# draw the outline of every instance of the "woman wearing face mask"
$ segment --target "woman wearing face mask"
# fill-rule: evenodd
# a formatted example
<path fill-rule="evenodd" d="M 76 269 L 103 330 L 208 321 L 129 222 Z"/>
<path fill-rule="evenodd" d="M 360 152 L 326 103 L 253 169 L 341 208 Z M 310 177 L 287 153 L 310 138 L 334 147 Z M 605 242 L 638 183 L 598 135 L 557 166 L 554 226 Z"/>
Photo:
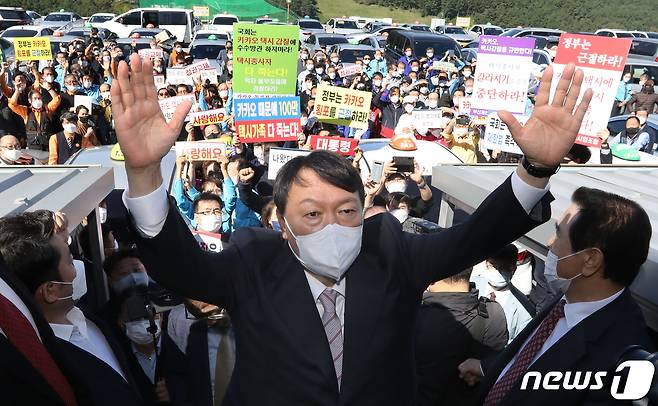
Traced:
<path fill-rule="evenodd" d="M 465 163 L 470 164 L 474 164 L 478 162 L 478 154 L 479 130 L 470 126 L 470 119 L 466 116 L 460 116 L 451 121 L 443 132 L 442 135 L 447 144 L 448 148 L 460 158 Z"/>
<path fill-rule="evenodd" d="M 623 114 L 626 105 L 631 98 L 632 90 L 630 81 L 631 83 L 632 76 L 630 72 L 624 72 L 622 79 L 618 85 L 614 103 L 613 104 L 611 116 L 617 116 Z"/>
<path fill-rule="evenodd" d="M 189 55 L 183 50 L 182 42 L 175 42 L 174 47 L 169 57 L 169 67 L 173 67 L 177 62 L 179 59 L 183 59 Z"/>
<path fill-rule="evenodd" d="M 84 105 L 79 105 L 75 110 L 75 112 L 78 117 L 77 132 L 87 139 L 90 144 L 96 146 L 100 145 L 96 133 L 96 126 L 90 113 L 88 109 Z"/>
<path fill-rule="evenodd" d="M 635 112 L 639 109 L 642 108 L 651 114 L 656 111 L 658 111 L 658 94 L 656 94 L 654 89 L 655 83 L 653 79 L 647 79 L 643 84 L 640 92 L 634 94 L 629 100 L 626 106 L 630 111 Z"/>

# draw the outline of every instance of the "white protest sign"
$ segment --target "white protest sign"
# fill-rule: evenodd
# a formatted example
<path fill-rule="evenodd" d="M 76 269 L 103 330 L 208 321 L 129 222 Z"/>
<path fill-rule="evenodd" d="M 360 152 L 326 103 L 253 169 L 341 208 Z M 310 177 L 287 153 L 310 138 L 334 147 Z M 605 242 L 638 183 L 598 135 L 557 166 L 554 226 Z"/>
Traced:
<path fill-rule="evenodd" d="M 225 109 L 221 108 L 222 109 L 217 109 L 201 111 L 193 112 L 189 113 L 187 117 L 186 121 L 190 121 L 195 126 L 204 126 L 212 124 L 218 124 L 225 120 Z"/>
<path fill-rule="evenodd" d="M 75 95 L 74 98 L 74 109 L 81 105 L 86 107 L 89 112 L 91 112 L 92 108 L 92 99 L 90 96 L 82 95 Z"/>
<path fill-rule="evenodd" d="M 307 155 L 311 153 L 311 151 L 305 150 L 295 149 L 275 148 L 271 148 L 269 152 L 268 179 L 273 180 L 275 179 L 278 172 L 287 162 L 294 158 L 298 156 L 303 156 Z"/>
<path fill-rule="evenodd" d="M 459 100 L 458 107 L 458 111 L 462 114 L 468 114 L 470 113 L 471 103 L 471 98 L 469 97 L 461 97 Z"/>
<path fill-rule="evenodd" d="M 177 96 L 158 100 L 160 107 L 167 122 L 169 122 L 172 118 L 177 106 L 186 101 L 191 101 L 193 104 L 192 110 L 196 110 L 194 104 L 196 101 L 195 94 L 189 94 L 187 95 Z M 189 121 L 189 114 L 185 121 Z"/>
<path fill-rule="evenodd" d="M 178 68 L 166 68 L 166 83 L 172 85 L 184 84 L 189 85 L 194 85 L 192 77 L 187 75 L 184 69 Z"/>
<path fill-rule="evenodd" d="M 166 84 L 164 75 L 155 75 L 154 78 L 154 83 L 156 90 L 166 87 Z"/>
<path fill-rule="evenodd" d="M 497 112 L 492 112 L 487 117 L 486 126 L 484 136 L 484 147 L 488 149 L 497 150 L 518 154 L 523 154 L 521 150 L 513 139 L 507 127 L 498 116 Z M 527 122 L 529 116 L 515 116 L 519 122 L 523 125 Z"/>
<path fill-rule="evenodd" d="M 184 68 L 186 75 L 191 76 L 205 70 L 208 70 L 213 69 L 210 65 L 207 59 L 206 60 L 189 65 Z"/>
<path fill-rule="evenodd" d="M 448 72 L 456 72 L 458 71 L 456 67 L 453 63 L 449 62 L 434 61 L 432 65 L 433 69 Z"/>
<path fill-rule="evenodd" d="M 222 156 L 225 155 L 226 147 L 225 143 L 213 140 L 212 142 L 200 142 L 196 141 L 190 142 L 176 142 L 175 145 L 176 156 L 180 156 L 185 155 L 188 160 L 194 161 L 217 160 Z"/>
<path fill-rule="evenodd" d="M 200 74 L 201 83 L 205 83 L 206 78 L 212 84 L 218 84 L 218 77 L 217 70 L 213 68 L 214 69 L 205 70 L 201 71 Z"/>
<path fill-rule="evenodd" d="M 417 127 L 431 129 L 442 128 L 442 121 L 443 111 L 439 109 L 435 110 L 415 110 L 412 112 L 412 116 L 414 119 Z"/>
<path fill-rule="evenodd" d="M 199 245 L 204 251 L 215 252 L 221 252 L 223 249 L 223 244 L 221 240 L 221 234 L 215 233 L 211 233 L 203 231 L 193 230 L 192 233 L 195 239 L 199 244 Z"/>
<path fill-rule="evenodd" d="M 362 66 L 360 65 L 355 64 L 350 66 L 349 66 L 338 70 L 338 75 L 341 77 L 345 77 L 361 73 L 362 71 Z"/>
<path fill-rule="evenodd" d="M 145 48 L 147 49 L 142 49 L 137 52 L 142 60 L 148 59 L 152 60 L 157 59 L 164 59 L 164 53 L 162 49 L 157 49 Z"/>

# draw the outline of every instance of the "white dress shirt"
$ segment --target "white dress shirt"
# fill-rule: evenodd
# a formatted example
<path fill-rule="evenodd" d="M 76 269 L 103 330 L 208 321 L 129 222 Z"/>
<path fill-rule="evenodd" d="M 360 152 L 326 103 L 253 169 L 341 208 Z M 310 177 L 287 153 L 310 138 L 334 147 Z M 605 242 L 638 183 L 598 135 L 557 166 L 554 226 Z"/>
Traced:
<path fill-rule="evenodd" d="M 139 351 L 136 345 L 131 341 L 131 349 L 140 366 L 146 375 L 149 379 L 151 383 L 155 384 L 155 377 L 157 365 L 157 357 L 155 352 L 149 355 L 146 355 Z M 158 338 L 158 343 L 156 349 L 157 352 L 160 353 L 160 338 Z"/>
<path fill-rule="evenodd" d="M 22 300 L 16 293 L 4 280 L 5 279 L 0 278 L 0 295 L 4 297 L 12 303 L 25 317 L 33 328 L 39 340 L 41 341 L 40 335 L 33 318 L 29 310 L 25 304 Z M 7 335 L 0 328 L 0 334 Z"/>
<path fill-rule="evenodd" d="M 539 357 L 555 344 L 573 328 L 583 320 L 590 316 L 614 300 L 621 295 L 625 288 L 607 298 L 599 301 L 570 303 L 564 298 L 566 301 L 564 308 L 564 317 L 559 320 L 555 326 L 554 330 L 544 343 L 542 347 L 533 359 L 530 365 L 536 362 Z M 513 364 L 516 359 L 530 340 L 536 333 L 537 329 L 541 326 L 541 323 L 529 337 L 525 341 L 517 353 L 510 361 L 502 371 L 496 381 L 497 382 Z"/>
<path fill-rule="evenodd" d="M 338 293 L 336 297 L 335 309 L 341 325 L 342 333 L 344 334 L 345 297 L 346 287 L 346 278 L 344 278 L 330 288 Z M 306 270 L 305 275 L 307 279 L 309 286 L 319 314 L 321 319 L 324 313 L 324 308 L 319 299 L 320 296 L 327 287 Z"/>
<path fill-rule="evenodd" d="M 57 324 L 51 323 L 50 325 L 55 335 L 59 338 L 66 341 L 91 354 L 107 364 L 126 380 L 126 378 L 123 371 L 114 353 L 107 340 L 98 327 L 91 321 L 86 318 L 81 310 L 75 307 L 66 315 L 67 320 L 72 324 Z"/>

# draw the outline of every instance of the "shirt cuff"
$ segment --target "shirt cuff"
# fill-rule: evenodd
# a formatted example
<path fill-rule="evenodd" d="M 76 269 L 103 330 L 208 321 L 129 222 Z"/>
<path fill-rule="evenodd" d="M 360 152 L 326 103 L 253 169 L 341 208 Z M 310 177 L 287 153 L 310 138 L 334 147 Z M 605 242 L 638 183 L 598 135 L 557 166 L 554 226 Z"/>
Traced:
<path fill-rule="evenodd" d="M 125 190 L 122 197 L 124 205 L 134 218 L 134 222 L 137 228 L 142 234 L 148 238 L 155 237 L 163 228 L 169 209 L 166 186 L 165 188 L 164 180 L 159 187 L 148 195 L 134 198 L 129 197 L 129 189 Z"/>
<path fill-rule="evenodd" d="M 520 178 L 515 170 L 512 175 L 511 180 L 512 189 L 515 196 L 527 214 L 530 214 L 532 210 L 543 197 L 550 188 L 550 184 L 547 184 L 545 188 L 537 188 L 526 183 Z"/>

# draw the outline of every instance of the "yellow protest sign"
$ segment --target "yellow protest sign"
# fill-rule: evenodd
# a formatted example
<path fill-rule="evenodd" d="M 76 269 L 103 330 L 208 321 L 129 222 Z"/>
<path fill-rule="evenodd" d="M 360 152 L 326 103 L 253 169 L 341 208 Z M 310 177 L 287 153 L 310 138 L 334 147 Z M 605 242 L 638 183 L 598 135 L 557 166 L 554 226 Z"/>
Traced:
<path fill-rule="evenodd" d="M 456 19 L 455 25 L 459 27 L 461 27 L 468 28 L 471 24 L 471 17 L 459 17 L 459 15 Z"/>
<path fill-rule="evenodd" d="M 209 11 L 209 7 L 205 6 L 193 6 L 193 12 L 196 17 L 209 17 L 210 13 Z"/>
<path fill-rule="evenodd" d="M 367 129 L 369 117 L 372 96 L 372 92 L 360 91 L 320 84 L 315 102 L 315 113 L 320 121 L 335 124 L 348 126 L 361 129 Z"/>
<path fill-rule="evenodd" d="M 49 37 L 36 37 L 34 38 L 13 38 L 16 60 L 53 60 Z"/>

